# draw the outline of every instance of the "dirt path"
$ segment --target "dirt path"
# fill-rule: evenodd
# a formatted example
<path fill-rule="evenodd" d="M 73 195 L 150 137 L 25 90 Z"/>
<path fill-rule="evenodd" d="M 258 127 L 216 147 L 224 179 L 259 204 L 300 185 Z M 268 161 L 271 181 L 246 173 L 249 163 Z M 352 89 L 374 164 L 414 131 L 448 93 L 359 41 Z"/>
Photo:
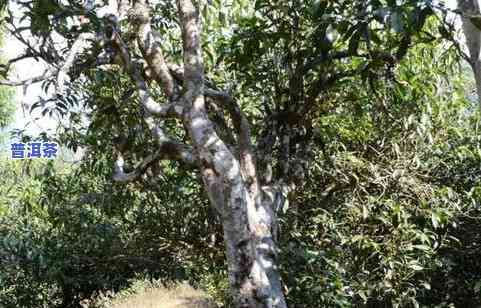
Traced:
<path fill-rule="evenodd" d="M 208 300 L 205 294 L 187 285 L 180 285 L 173 289 L 159 288 L 146 291 L 140 294 L 136 294 L 121 300 L 117 300 L 113 302 L 112 308 L 214 308 L 216 307 L 212 302 Z"/>

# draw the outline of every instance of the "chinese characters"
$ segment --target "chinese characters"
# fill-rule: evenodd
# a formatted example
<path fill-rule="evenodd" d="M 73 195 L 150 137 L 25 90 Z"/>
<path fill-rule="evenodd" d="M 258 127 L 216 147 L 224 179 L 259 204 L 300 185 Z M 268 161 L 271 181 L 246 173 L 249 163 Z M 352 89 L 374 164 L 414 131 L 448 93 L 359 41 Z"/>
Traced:
<path fill-rule="evenodd" d="M 20 143 L 11 143 L 11 159 L 28 159 L 43 158 L 52 159 L 57 157 L 58 148 L 58 144 L 54 142 L 36 142 L 24 143 L 18 142 Z"/>

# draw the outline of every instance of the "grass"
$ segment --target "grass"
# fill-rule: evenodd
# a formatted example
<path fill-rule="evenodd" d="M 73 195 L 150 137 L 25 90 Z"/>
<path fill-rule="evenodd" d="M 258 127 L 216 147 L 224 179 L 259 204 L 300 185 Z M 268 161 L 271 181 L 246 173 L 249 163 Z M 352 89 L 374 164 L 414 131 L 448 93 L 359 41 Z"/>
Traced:
<path fill-rule="evenodd" d="M 179 285 L 169 288 L 159 286 L 144 288 L 128 294 L 122 294 L 109 301 L 108 307 L 111 308 L 214 308 L 216 307 L 206 294 L 201 291 L 193 289 L 192 287 L 187 284 L 179 284 Z"/>

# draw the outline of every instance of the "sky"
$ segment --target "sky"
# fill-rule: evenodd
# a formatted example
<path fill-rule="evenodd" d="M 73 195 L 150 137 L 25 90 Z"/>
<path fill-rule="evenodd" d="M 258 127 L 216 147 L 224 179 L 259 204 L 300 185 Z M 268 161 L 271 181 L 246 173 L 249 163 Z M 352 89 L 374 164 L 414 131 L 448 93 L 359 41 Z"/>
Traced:
<path fill-rule="evenodd" d="M 25 129 L 30 133 L 45 131 L 54 131 L 58 123 L 58 119 L 47 116 L 41 116 L 41 107 L 30 113 L 30 108 L 33 103 L 37 101 L 39 97 L 49 97 L 41 90 L 41 83 L 37 83 L 29 86 L 26 90 L 21 87 L 17 87 L 15 99 L 17 108 L 14 122 L 9 129 Z M 43 73 L 46 67 L 42 62 L 37 62 L 33 59 L 26 59 L 18 62 L 13 68 L 14 73 L 9 77 L 13 80 L 22 80 L 37 76 Z M 14 37 L 8 36 L 5 44 L 0 51 L 1 56 L 5 59 L 11 59 L 23 53 L 24 49 L 23 44 Z M 109 1 L 108 5 L 99 8 L 96 12 L 97 16 L 102 16 L 110 13 L 114 11 L 115 1 Z M 19 19 L 21 17 L 20 6 L 12 4 L 12 10 Z M 57 42 L 54 37 L 55 44 Z"/>
<path fill-rule="evenodd" d="M 44 93 L 42 89 L 42 82 L 32 84 L 26 88 L 22 87 L 15 87 L 15 94 L 14 99 L 16 108 L 13 123 L 4 129 L 0 129 L 0 133 L 9 133 L 16 130 L 24 130 L 27 135 L 36 136 L 43 132 L 47 132 L 48 136 L 54 135 L 57 127 L 59 123 L 59 119 L 48 115 L 42 116 L 41 114 L 42 108 L 37 108 L 30 112 L 31 105 L 38 101 L 40 97 L 46 98 L 53 93 Z M 9 77 L 10 80 L 23 80 L 40 75 L 45 71 L 46 65 L 41 61 L 37 61 L 32 58 L 29 58 L 16 62 L 10 70 Z M 14 37 L 7 35 L 4 45 L 0 48 L 0 57 L 5 60 L 14 58 L 24 53 L 24 45 Z M 5 154 L 10 155 L 10 144 L 15 140 L 8 137 L 4 144 L 0 144 L 0 155 Z M 60 152 L 63 153 L 62 158 L 71 158 L 71 152 L 60 147 Z M 18 5 L 12 4 L 11 9 L 17 17 L 21 16 Z M 21 26 L 21 23 L 15 26 Z M 30 38 L 26 37 L 27 41 Z"/>
<path fill-rule="evenodd" d="M 29 86 L 25 91 L 22 87 L 16 87 L 15 101 L 17 106 L 13 124 L 9 129 L 22 129 L 26 128 L 29 132 L 51 130 L 56 127 L 56 121 L 48 117 L 41 117 L 40 110 L 38 109 L 30 115 L 29 111 L 30 107 L 41 96 L 45 96 L 42 92 L 41 83 L 37 83 Z M 14 73 L 9 75 L 11 80 L 21 80 L 40 75 L 45 69 L 45 65 L 32 59 L 24 59 L 16 64 L 13 68 Z M 24 52 L 23 44 L 15 38 L 11 36 L 7 36 L 5 43 L 1 50 L 1 56 L 5 59 L 10 59 L 16 57 Z M 11 10 L 15 12 L 15 6 Z"/>

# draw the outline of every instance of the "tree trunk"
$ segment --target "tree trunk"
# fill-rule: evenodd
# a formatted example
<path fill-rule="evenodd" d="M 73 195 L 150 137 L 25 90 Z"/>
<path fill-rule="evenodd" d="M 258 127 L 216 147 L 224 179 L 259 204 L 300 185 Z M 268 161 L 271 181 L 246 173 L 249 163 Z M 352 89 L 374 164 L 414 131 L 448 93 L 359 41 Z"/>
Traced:
<path fill-rule="evenodd" d="M 227 258 L 229 273 L 229 278 L 235 307 L 270 307 L 275 308 L 287 307 L 285 302 L 277 266 L 276 250 L 269 221 L 274 221 L 273 217 L 263 211 L 261 206 L 254 204 L 252 197 L 244 191 L 235 192 L 236 189 L 225 188 L 234 192 L 231 199 L 224 206 L 222 214 L 225 244 L 227 251 Z"/>
<path fill-rule="evenodd" d="M 479 15 L 481 12 L 478 0 L 458 0 L 458 7 L 463 15 L 462 20 L 463 26 L 463 30 L 465 37 L 470 56 L 470 64 L 474 74 L 478 99 L 478 104 L 481 109 L 481 62 L 480 58 L 481 38 L 481 32 L 472 22 L 468 16 Z"/>
<path fill-rule="evenodd" d="M 481 61 L 478 59 L 476 59 L 472 65 L 471 65 L 473 70 L 475 79 L 477 95 L 478 95 L 478 102 L 480 109 L 481 107 Z"/>
<path fill-rule="evenodd" d="M 221 214 L 227 258 L 230 286 L 235 307 L 270 308 L 280 308 L 287 307 L 285 301 L 277 265 L 276 250 L 272 234 L 272 225 L 275 221 L 274 213 L 271 206 L 271 200 L 262 197 L 260 189 L 245 181 L 240 162 L 231 152 L 225 144 L 218 136 L 203 110 L 203 96 L 199 94 L 196 98 L 192 98 L 194 105 L 190 112 L 186 122 L 200 165 L 203 182 L 211 203 Z"/>
<path fill-rule="evenodd" d="M 184 90 L 183 99 L 186 105 L 183 120 L 194 148 L 194 154 L 199 164 L 203 182 L 211 203 L 221 214 L 226 248 L 229 279 L 234 305 L 239 308 L 287 308 L 285 301 L 276 261 L 276 250 L 271 231 L 274 215 L 269 200 L 263 198 L 258 181 L 252 152 L 249 148 L 250 143 L 247 123 L 243 122 L 239 127 L 239 155 L 235 156 L 216 132 L 213 124 L 207 115 L 204 97 L 204 77 L 200 36 L 201 28 L 197 9 L 192 0 L 177 0 L 181 20 L 184 57 Z"/>
<path fill-rule="evenodd" d="M 193 105 L 187 117 L 186 122 L 189 132 L 200 167 L 205 189 L 213 206 L 221 213 L 226 249 L 230 285 L 235 307 L 281 308 L 286 306 L 278 271 L 275 245 L 272 235 L 272 225 L 275 220 L 270 200 L 263 198 L 257 183 L 257 179 L 250 180 L 256 183 L 248 183 L 241 167 L 241 162 L 236 158 L 223 141 L 219 138 L 205 112 L 204 98 L 201 92 L 193 93 L 185 93 L 187 100 L 192 101 Z M 201 83 L 203 79 L 199 79 L 195 82 Z"/>

